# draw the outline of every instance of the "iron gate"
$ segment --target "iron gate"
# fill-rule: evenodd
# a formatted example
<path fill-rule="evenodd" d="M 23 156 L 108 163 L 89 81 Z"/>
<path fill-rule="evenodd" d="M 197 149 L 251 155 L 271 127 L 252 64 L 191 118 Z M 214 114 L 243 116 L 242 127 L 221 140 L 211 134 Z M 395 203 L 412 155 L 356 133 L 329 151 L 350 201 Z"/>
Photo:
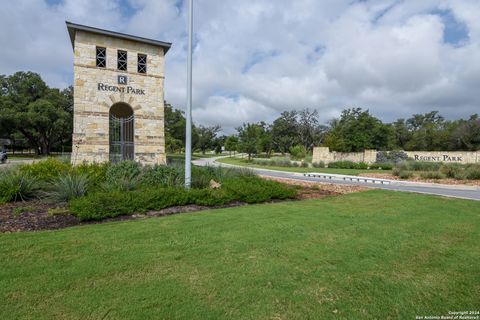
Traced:
<path fill-rule="evenodd" d="M 134 115 L 124 118 L 115 116 L 110 113 L 109 124 L 109 157 L 111 162 L 118 162 L 124 160 L 134 160 Z"/>

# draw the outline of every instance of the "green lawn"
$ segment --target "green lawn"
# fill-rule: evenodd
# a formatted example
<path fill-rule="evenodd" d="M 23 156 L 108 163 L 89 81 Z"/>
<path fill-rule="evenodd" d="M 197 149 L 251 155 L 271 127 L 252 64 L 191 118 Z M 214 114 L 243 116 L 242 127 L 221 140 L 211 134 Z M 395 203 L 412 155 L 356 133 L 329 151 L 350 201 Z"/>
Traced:
<path fill-rule="evenodd" d="M 84 226 L 57 231 L 0 235 L 0 319 L 352 319 L 415 319 L 415 315 L 444 315 L 451 311 L 478 310 L 480 306 L 480 202 L 375 190 L 324 199 L 249 206 L 133 221 Z"/>
<path fill-rule="evenodd" d="M 238 165 L 243 166 L 249 167 L 283 171 L 290 172 L 304 173 L 317 172 L 335 174 L 354 175 L 358 175 L 364 173 L 390 173 L 392 170 L 371 170 L 349 169 L 323 168 L 314 168 L 292 167 L 288 167 L 266 166 L 249 163 L 245 159 L 235 158 L 231 158 L 223 158 L 216 161 L 218 162 L 228 164 Z"/>

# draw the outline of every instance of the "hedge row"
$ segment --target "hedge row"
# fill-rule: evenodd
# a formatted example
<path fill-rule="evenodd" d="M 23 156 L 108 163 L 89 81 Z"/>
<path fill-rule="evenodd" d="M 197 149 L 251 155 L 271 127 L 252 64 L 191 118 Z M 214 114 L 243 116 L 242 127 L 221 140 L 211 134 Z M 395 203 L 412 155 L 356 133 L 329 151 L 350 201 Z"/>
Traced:
<path fill-rule="evenodd" d="M 82 220 L 100 220 L 105 218 L 136 213 L 143 213 L 153 210 L 159 210 L 170 207 L 194 204 L 204 206 L 214 206 L 223 205 L 237 201 L 248 203 L 259 203 L 274 200 L 292 199 L 296 197 L 296 189 L 280 183 L 266 180 L 253 176 L 244 176 L 225 180 L 220 189 L 194 189 L 188 190 L 181 188 L 145 188 L 128 192 L 116 190 L 94 193 L 70 201 L 69 208 L 70 212 Z"/>

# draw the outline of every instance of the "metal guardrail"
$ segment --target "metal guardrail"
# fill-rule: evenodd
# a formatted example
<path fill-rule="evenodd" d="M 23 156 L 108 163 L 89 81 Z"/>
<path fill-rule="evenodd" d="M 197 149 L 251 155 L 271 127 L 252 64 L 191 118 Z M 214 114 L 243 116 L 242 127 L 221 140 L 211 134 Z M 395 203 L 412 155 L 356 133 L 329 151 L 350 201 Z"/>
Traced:
<path fill-rule="evenodd" d="M 327 180 L 335 180 L 346 181 L 359 182 L 377 184 L 391 184 L 390 180 L 374 178 L 364 177 L 353 176 L 343 175 L 332 174 L 320 173 L 305 173 L 304 176 L 308 177 L 312 177 Z"/>

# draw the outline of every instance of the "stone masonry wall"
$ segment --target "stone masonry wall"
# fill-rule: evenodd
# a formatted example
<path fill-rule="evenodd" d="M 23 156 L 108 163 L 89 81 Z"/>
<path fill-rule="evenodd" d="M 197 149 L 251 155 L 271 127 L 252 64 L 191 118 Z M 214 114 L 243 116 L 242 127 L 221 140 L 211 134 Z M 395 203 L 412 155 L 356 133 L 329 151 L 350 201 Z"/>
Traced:
<path fill-rule="evenodd" d="M 147 44 L 79 31 L 77 31 L 74 47 L 74 122 L 72 157 L 72 164 L 99 162 L 109 161 L 109 111 L 111 106 L 118 102 L 126 103 L 132 107 L 135 119 L 134 130 L 134 146 L 135 160 L 145 164 L 162 164 L 166 163 L 164 128 L 164 55 L 163 48 Z M 121 87 L 130 87 L 143 90 L 144 95 L 127 92 L 115 92 L 99 89 L 98 83 Z M 96 46 L 107 47 L 107 68 L 96 68 Z M 128 71 L 117 70 L 117 49 L 128 51 Z M 147 74 L 137 74 L 137 53 L 147 54 Z M 117 75 L 124 75 L 128 77 L 128 84 L 124 86 L 117 84 Z"/>
<path fill-rule="evenodd" d="M 451 163 L 461 163 L 465 164 L 472 163 L 480 163 L 480 151 L 473 152 L 463 151 L 449 152 L 451 151 L 405 151 L 409 158 L 415 161 L 440 162 Z M 364 162 L 370 164 L 374 163 L 376 159 L 377 150 L 366 150 L 363 152 L 352 153 L 330 152 L 329 147 L 315 147 L 313 150 L 313 155 L 312 162 L 316 163 L 321 162 L 327 164 L 331 162 L 341 161 Z"/>
<path fill-rule="evenodd" d="M 365 162 L 370 164 L 376 161 L 376 150 L 366 150 L 363 152 L 349 153 L 335 152 L 337 151 L 330 152 L 329 147 L 315 147 L 313 150 L 313 155 L 312 162 L 316 163 L 323 162 L 326 164 L 333 162 L 340 161 Z"/>

